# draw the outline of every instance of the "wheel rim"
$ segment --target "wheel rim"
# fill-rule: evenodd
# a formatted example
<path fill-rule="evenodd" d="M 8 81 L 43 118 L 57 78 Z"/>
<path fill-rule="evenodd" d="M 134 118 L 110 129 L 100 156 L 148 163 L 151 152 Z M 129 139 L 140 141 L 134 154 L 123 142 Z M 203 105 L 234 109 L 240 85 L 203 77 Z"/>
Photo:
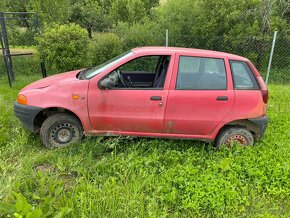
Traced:
<path fill-rule="evenodd" d="M 232 144 L 232 143 L 236 142 L 240 144 L 241 145 L 247 146 L 249 144 L 247 138 L 241 135 L 235 135 L 230 137 L 226 140 L 225 144 L 228 146 L 231 146 Z"/>
<path fill-rule="evenodd" d="M 76 137 L 77 139 L 76 131 L 77 133 L 77 128 L 73 125 L 69 123 L 59 123 L 61 124 L 57 124 L 52 130 L 50 136 L 51 140 L 56 143 L 62 145 L 72 142 Z"/>

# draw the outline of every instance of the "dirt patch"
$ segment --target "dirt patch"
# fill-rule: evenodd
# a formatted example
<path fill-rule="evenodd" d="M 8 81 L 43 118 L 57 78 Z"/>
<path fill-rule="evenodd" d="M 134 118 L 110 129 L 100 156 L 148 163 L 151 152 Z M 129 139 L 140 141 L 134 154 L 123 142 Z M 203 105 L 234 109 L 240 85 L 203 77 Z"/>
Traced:
<path fill-rule="evenodd" d="M 49 164 L 41 164 L 43 165 L 39 165 L 35 167 L 35 171 L 40 172 L 48 173 L 52 173 L 55 172 L 55 167 Z"/>

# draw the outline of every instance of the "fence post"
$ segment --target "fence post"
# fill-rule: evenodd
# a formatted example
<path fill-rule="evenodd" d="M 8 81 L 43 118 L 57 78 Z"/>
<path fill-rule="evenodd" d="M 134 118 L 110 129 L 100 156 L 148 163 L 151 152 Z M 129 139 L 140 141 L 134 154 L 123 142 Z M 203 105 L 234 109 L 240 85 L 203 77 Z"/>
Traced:
<path fill-rule="evenodd" d="M 166 30 L 166 47 L 168 47 L 169 41 L 169 32 L 167 28 Z"/>
<path fill-rule="evenodd" d="M 10 86 L 11 86 L 11 82 L 14 81 L 14 74 L 13 69 L 11 56 L 9 46 L 7 34 L 6 30 L 5 17 L 3 12 L 0 12 L 0 25 L 1 39 L 1 43 L 3 54 L 4 61 Z"/>
<path fill-rule="evenodd" d="M 34 20 L 34 24 L 35 32 L 38 33 L 39 33 L 39 30 L 40 26 L 38 14 L 35 14 Z"/>
<path fill-rule="evenodd" d="M 271 51 L 270 56 L 268 67 L 267 72 L 266 81 L 266 85 L 268 84 L 269 76 L 270 71 L 272 62 L 273 55 L 276 41 L 277 31 L 274 32 L 274 37 L 273 39 Z"/>

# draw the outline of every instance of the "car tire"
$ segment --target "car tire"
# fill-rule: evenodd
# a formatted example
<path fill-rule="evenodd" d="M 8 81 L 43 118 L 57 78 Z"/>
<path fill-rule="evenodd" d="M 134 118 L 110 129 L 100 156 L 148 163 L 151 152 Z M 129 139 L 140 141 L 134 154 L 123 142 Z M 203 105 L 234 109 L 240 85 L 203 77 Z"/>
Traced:
<path fill-rule="evenodd" d="M 215 146 L 218 147 L 219 147 L 224 144 L 228 147 L 231 147 L 234 142 L 235 142 L 243 146 L 247 146 L 255 144 L 254 143 L 254 139 L 252 133 L 248 130 L 244 128 L 240 127 L 227 127 L 221 131 L 215 141 Z"/>
<path fill-rule="evenodd" d="M 43 123 L 40 129 L 40 137 L 42 142 L 46 147 L 47 148 L 54 148 L 65 147 L 72 143 L 76 142 L 81 140 L 83 136 L 83 129 L 82 125 L 79 120 L 75 117 L 69 114 L 61 113 L 57 114 L 55 114 L 48 117 Z"/>

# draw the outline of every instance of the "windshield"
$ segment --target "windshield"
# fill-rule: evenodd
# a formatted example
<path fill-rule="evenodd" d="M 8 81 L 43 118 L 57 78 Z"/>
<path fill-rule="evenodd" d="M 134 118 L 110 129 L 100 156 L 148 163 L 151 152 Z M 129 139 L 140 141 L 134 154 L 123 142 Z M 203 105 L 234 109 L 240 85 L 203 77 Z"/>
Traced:
<path fill-rule="evenodd" d="M 128 51 L 124 53 L 102 64 L 98 66 L 88 70 L 84 73 L 83 77 L 87 79 L 89 79 L 100 73 L 113 65 L 118 62 L 132 55 L 133 53 L 132 51 Z"/>

